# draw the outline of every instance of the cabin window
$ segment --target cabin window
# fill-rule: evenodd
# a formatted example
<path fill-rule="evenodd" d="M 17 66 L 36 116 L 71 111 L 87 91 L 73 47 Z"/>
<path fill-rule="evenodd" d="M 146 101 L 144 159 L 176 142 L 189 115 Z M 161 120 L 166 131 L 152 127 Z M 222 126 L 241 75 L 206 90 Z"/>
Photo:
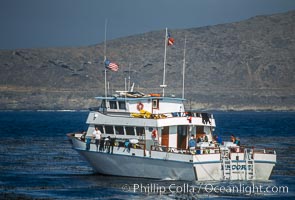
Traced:
<path fill-rule="evenodd" d="M 177 126 L 177 148 L 186 149 L 187 147 L 186 143 L 187 141 L 187 135 L 188 129 L 187 131 L 187 126 L 181 125 L 179 126 Z"/>
<path fill-rule="evenodd" d="M 108 134 L 114 134 L 113 126 L 110 126 L 106 125 L 105 128 L 105 133 Z"/>
<path fill-rule="evenodd" d="M 196 129 L 196 137 L 197 139 L 201 137 L 202 137 L 202 135 L 204 132 L 204 126 L 197 126 Z"/>
<path fill-rule="evenodd" d="M 136 127 L 136 132 L 137 136 L 141 136 L 145 134 L 145 131 L 144 127 Z"/>
<path fill-rule="evenodd" d="M 101 125 L 96 125 L 95 128 L 97 127 L 101 133 L 104 133 L 103 128 L 103 126 Z"/>
<path fill-rule="evenodd" d="M 196 129 L 196 134 L 202 134 L 204 131 L 204 126 L 197 126 Z"/>
<path fill-rule="evenodd" d="M 122 126 L 115 126 L 115 129 L 116 135 L 124 135 L 124 127 Z"/>
<path fill-rule="evenodd" d="M 180 125 L 182 126 L 177 126 L 177 132 L 179 135 L 186 136 L 187 134 L 187 126 L 186 126 Z"/>
<path fill-rule="evenodd" d="M 127 126 L 125 127 L 126 133 L 126 135 L 135 135 L 135 132 L 134 127 Z"/>
<path fill-rule="evenodd" d="M 125 110 L 126 108 L 126 106 L 125 101 L 120 101 L 118 102 L 119 104 L 119 109 Z"/>
<path fill-rule="evenodd" d="M 110 107 L 110 109 L 117 109 L 117 102 L 115 101 L 109 101 Z"/>
<path fill-rule="evenodd" d="M 152 108 L 155 109 L 159 109 L 159 99 L 153 99 L 152 102 Z"/>

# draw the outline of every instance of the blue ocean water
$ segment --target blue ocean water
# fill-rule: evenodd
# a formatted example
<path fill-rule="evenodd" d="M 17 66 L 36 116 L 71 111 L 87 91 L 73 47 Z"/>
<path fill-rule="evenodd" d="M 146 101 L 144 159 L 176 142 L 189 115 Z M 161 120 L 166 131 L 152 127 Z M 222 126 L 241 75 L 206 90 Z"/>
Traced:
<path fill-rule="evenodd" d="M 268 198 L 275 199 L 295 199 L 295 166 L 294 152 L 295 130 L 295 112 L 214 112 L 217 125 L 215 132 L 225 140 L 229 140 L 231 134 L 234 134 L 240 138 L 242 144 L 271 148 L 275 148 L 277 155 L 277 164 L 269 181 L 260 182 L 256 181 L 252 182 L 247 181 L 241 182 L 237 181 L 225 182 L 196 182 L 144 179 L 109 176 L 95 174 L 92 169 L 72 148 L 66 137 L 66 133 L 83 130 L 87 128 L 85 123 L 88 113 L 84 112 L 0 112 L 0 199 L 200 199 L 238 199 L 264 199 Z M 231 190 L 233 187 L 243 189 L 238 191 Z M 256 186 L 261 187 L 262 191 L 254 190 Z M 267 187 L 273 191 L 265 191 Z"/>

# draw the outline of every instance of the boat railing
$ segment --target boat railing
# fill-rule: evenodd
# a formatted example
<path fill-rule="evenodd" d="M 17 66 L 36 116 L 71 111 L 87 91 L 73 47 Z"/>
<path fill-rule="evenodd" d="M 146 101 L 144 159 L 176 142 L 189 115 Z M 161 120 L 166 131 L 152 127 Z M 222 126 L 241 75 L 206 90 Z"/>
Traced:
<path fill-rule="evenodd" d="M 269 148 L 265 148 L 265 153 L 268 154 L 276 154 L 276 153 L 275 149 Z"/>
<path fill-rule="evenodd" d="M 198 147 L 194 150 L 196 151 L 191 151 L 192 154 L 219 154 L 221 151 L 219 147 L 212 147 L 208 146 L 210 147 Z"/>
<path fill-rule="evenodd" d="M 73 134 L 73 135 L 76 139 L 81 141 L 85 143 L 87 142 L 87 139 L 89 139 L 89 141 L 91 144 L 95 144 L 95 138 L 91 136 L 86 136 L 85 134 L 83 138 L 83 133 L 79 132 L 76 133 Z M 145 145 L 144 140 L 138 139 L 138 143 L 130 143 L 130 148 L 133 149 L 145 149 Z M 114 143 L 114 147 L 125 147 L 126 138 L 115 138 Z M 108 138 L 106 137 L 100 140 L 104 140 L 104 142 L 107 142 L 109 140 L 105 140 Z M 100 146 L 99 144 L 98 146 Z"/>
<path fill-rule="evenodd" d="M 152 151 L 164 152 L 168 153 L 183 154 L 193 154 L 191 155 L 200 154 L 215 154 L 220 153 L 220 148 L 218 147 L 197 147 L 194 149 L 187 149 L 171 147 L 164 146 L 158 145 L 152 145 L 150 149 L 150 156 L 152 153 Z"/>
<path fill-rule="evenodd" d="M 232 146 L 234 147 L 229 147 L 230 153 L 243 153 L 245 149 L 245 147 L 243 146 Z"/>
<path fill-rule="evenodd" d="M 252 155 L 256 153 L 263 154 L 276 154 L 276 151 L 274 149 L 270 148 L 256 148 L 252 146 L 247 146 L 241 145 L 243 146 L 239 146 L 231 147 L 229 148 L 231 153 L 242 153 L 246 151 L 247 151 L 248 154 Z"/>
<path fill-rule="evenodd" d="M 158 145 L 151 145 L 150 151 L 156 151 L 161 152 L 174 153 L 189 154 L 189 151 L 186 149 L 177 148 L 173 147 L 170 147 Z"/>
<path fill-rule="evenodd" d="M 175 118 L 186 117 L 189 121 L 193 117 L 201 118 L 204 124 L 211 123 L 211 120 L 214 119 L 213 114 L 198 112 L 176 112 L 158 113 L 158 114 L 147 112 L 149 111 L 142 110 L 139 112 L 104 112 L 97 109 L 91 109 L 91 111 L 95 111 L 107 116 L 114 117 L 119 117 L 117 116 L 128 118 L 136 118 L 155 119 Z"/>
<path fill-rule="evenodd" d="M 276 154 L 275 150 L 270 148 L 253 148 L 253 153 L 268 154 Z"/>

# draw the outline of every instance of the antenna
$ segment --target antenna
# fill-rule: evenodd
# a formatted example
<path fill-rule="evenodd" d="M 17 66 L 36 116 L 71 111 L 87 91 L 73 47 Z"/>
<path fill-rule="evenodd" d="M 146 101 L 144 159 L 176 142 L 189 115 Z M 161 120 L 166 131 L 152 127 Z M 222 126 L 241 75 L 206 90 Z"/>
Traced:
<path fill-rule="evenodd" d="M 134 86 L 136 84 L 133 83 L 131 87 L 130 92 L 133 92 Z"/>
<path fill-rule="evenodd" d="M 104 46 L 104 63 L 103 63 L 105 66 L 106 56 L 106 46 L 107 32 L 107 19 L 105 19 L 105 31 Z M 107 87 L 106 72 L 106 67 L 104 67 L 105 69 L 105 98 L 107 98 Z"/>
<path fill-rule="evenodd" d="M 130 79 L 130 62 L 129 64 L 129 69 L 128 74 L 129 72 L 128 81 L 128 91 L 129 91 L 131 86 Z"/>
<path fill-rule="evenodd" d="M 183 62 L 183 81 L 182 96 L 183 100 L 184 98 L 184 94 L 185 80 L 185 67 L 186 63 L 184 62 L 186 62 L 185 58 L 186 54 L 186 35 L 185 35 L 184 50 L 183 57 L 184 55 Z"/>

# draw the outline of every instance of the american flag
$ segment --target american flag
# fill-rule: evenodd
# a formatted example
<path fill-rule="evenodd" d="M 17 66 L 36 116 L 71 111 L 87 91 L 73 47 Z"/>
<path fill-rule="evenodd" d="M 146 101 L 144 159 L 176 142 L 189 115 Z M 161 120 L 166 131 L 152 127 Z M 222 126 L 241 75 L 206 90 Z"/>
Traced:
<path fill-rule="evenodd" d="M 118 71 L 119 67 L 119 65 L 115 63 L 113 63 L 111 62 L 108 67 L 110 70 L 114 71 Z"/>
<path fill-rule="evenodd" d="M 119 67 L 119 65 L 113 62 L 111 62 L 108 60 L 105 61 L 105 66 L 106 68 L 111 70 L 114 71 L 118 71 Z"/>

